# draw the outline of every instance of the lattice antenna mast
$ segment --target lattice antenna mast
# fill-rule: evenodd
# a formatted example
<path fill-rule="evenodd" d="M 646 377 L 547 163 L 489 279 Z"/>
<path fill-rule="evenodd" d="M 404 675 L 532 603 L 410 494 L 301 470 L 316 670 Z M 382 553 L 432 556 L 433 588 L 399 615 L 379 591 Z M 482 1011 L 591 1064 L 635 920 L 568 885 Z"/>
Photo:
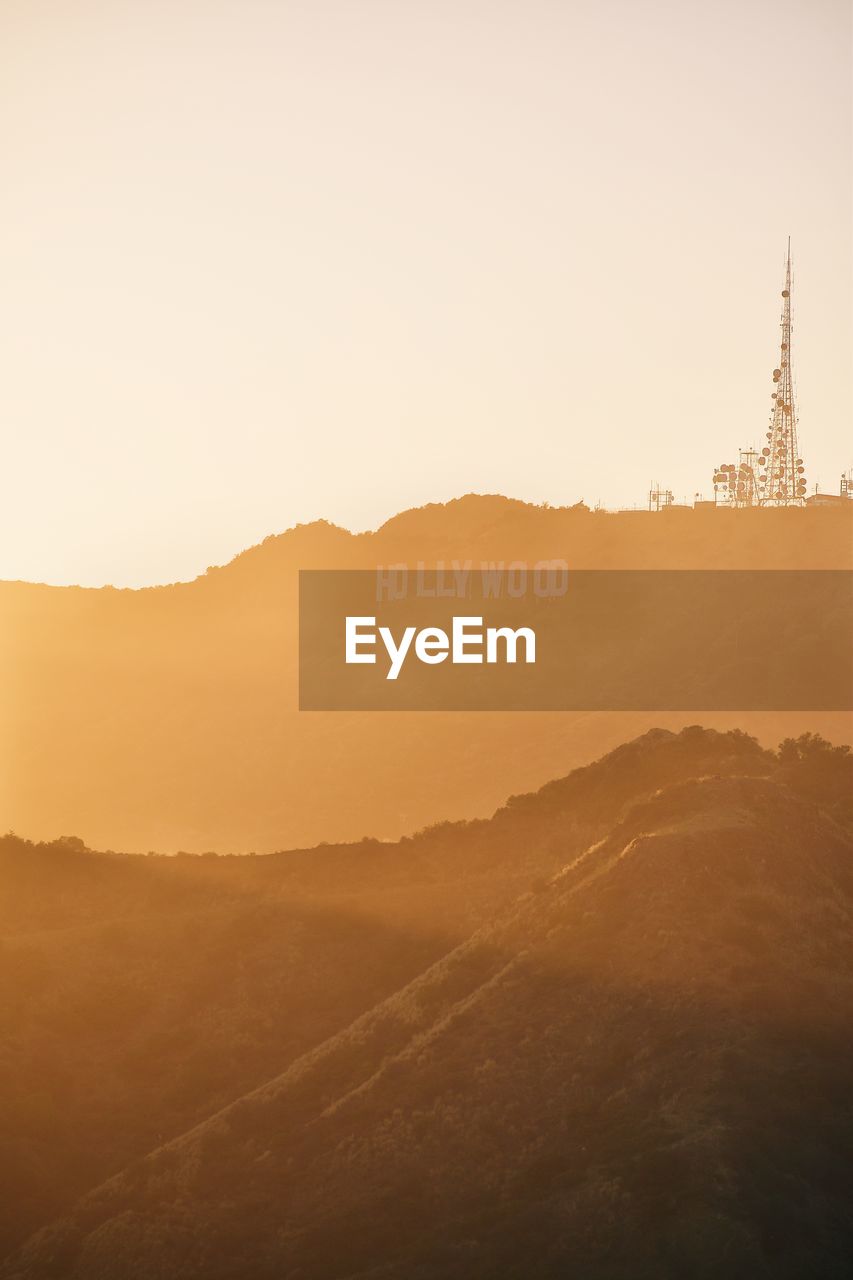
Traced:
<path fill-rule="evenodd" d="M 757 490 L 758 504 L 774 506 L 802 505 L 805 499 L 806 485 L 803 462 L 798 453 L 797 434 L 797 420 L 791 356 L 791 337 L 792 331 L 791 308 L 792 276 L 791 246 L 789 237 L 786 263 L 785 284 L 782 295 L 780 363 L 773 372 L 774 391 L 766 446 L 762 450 Z"/>

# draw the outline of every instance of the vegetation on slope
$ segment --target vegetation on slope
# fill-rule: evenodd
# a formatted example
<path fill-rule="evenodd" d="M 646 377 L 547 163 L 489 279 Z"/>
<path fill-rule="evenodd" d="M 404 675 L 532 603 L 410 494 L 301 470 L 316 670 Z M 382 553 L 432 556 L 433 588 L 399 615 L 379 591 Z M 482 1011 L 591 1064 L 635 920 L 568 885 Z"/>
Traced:
<path fill-rule="evenodd" d="M 446 824 L 394 845 L 371 842 L 261 858 L 143 858 L 92 854 L 69 842 L 41 848 L 7 837 L 0 852 L 9 896 L 2 917 L 7 1022 L 4 1063 L 7 1237 L 36 1228 L 90 1186 L 129 1166 L 8 1261 L 9 1276 L 400 1276 L 558 1276 L 571 1265 L 583 1276 L 844 1274 L 832 1269 L 851 1235 L 838 1184 L 850 1141 L 846 1095 L 851 901 L 850 754 L 811 738 L 785 744 L 777 757 L 746 736 L 697 730 L 652 733 L 535 794 L 513 799 L 488 822 Z"/>

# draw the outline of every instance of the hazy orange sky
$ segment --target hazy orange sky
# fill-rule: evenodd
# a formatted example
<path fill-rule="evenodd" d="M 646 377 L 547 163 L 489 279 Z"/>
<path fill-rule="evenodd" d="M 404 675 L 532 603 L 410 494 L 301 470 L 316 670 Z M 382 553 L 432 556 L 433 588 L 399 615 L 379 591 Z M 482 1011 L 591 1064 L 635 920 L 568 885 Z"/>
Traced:
<path fill-rule="evenodd" d="M 710 497 L 712 467 L 761 437 L 769 414 L 786 236 L 792 234 L 796 262 L 794 360 L 807 481 L 833 491 L 852 460 L 851 8 L 847 0 L 646 0 L 487 0 L 203 0 L 0 0 L 0 146 L 4 158 L 0 215 L 0 425 L 4 492 L 0 510 L 0 576 L 66 583 L 138 585 L 186 578 L 293 523 L 323 516 L 352 528 L 372 527 L 400 508 L 477 489 L 560 503 L 643 504 L 651 480 Z"/>

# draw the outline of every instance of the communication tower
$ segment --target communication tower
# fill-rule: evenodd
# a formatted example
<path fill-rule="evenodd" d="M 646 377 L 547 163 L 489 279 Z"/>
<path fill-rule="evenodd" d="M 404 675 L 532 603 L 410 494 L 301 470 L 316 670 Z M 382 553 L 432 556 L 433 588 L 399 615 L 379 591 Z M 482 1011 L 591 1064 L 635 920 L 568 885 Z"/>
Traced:
<path fill-rule="evenodd" d="M 792 319 L 791 314 L 792 273 L 791 250 L 789 237 L 782 296 L 780 357 L 777 366 L 773 371 L 772 404 L 765 445 L 759 453 L 753 449 L 739 451 L 739 465 L 725 464 L 717 468 L 714 477 L 715 503 L 726 506 L 800 506 L 804 505 L 806 490 L 805 469 L 798 450 L 797 437 L 797 419 L 791 356 Z"/>

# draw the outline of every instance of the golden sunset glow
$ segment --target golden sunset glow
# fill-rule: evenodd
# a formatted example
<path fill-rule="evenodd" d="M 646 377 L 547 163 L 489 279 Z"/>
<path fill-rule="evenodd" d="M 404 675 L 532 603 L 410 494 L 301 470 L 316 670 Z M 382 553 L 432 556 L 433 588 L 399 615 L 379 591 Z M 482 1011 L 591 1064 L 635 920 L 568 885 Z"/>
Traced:
<path fill-rule="evenodd" d="M 799 433 L 810 482 L 834 493 L 851 454 L 851 14 L 846 0 L 755 0 L 565 3 L 277 1 L 7 0 L 0 8 L 0 143 L 3 153 L 0 426 L 6 487 L 0 510 L 0 577 L 59 583 L 142 585 L 185 579 L 298 522 L 323 517 L 351 529 L 373 528 L 401 509 L 474 491 L 556 503 L 644 507 L 650 483 L 660 481 L 680 498 L 710 497 L 713 469 L 739 447 L 764 443 L 770 373 L 777 359 L 779 298 L 787 236 L 793 236 Z"/>

